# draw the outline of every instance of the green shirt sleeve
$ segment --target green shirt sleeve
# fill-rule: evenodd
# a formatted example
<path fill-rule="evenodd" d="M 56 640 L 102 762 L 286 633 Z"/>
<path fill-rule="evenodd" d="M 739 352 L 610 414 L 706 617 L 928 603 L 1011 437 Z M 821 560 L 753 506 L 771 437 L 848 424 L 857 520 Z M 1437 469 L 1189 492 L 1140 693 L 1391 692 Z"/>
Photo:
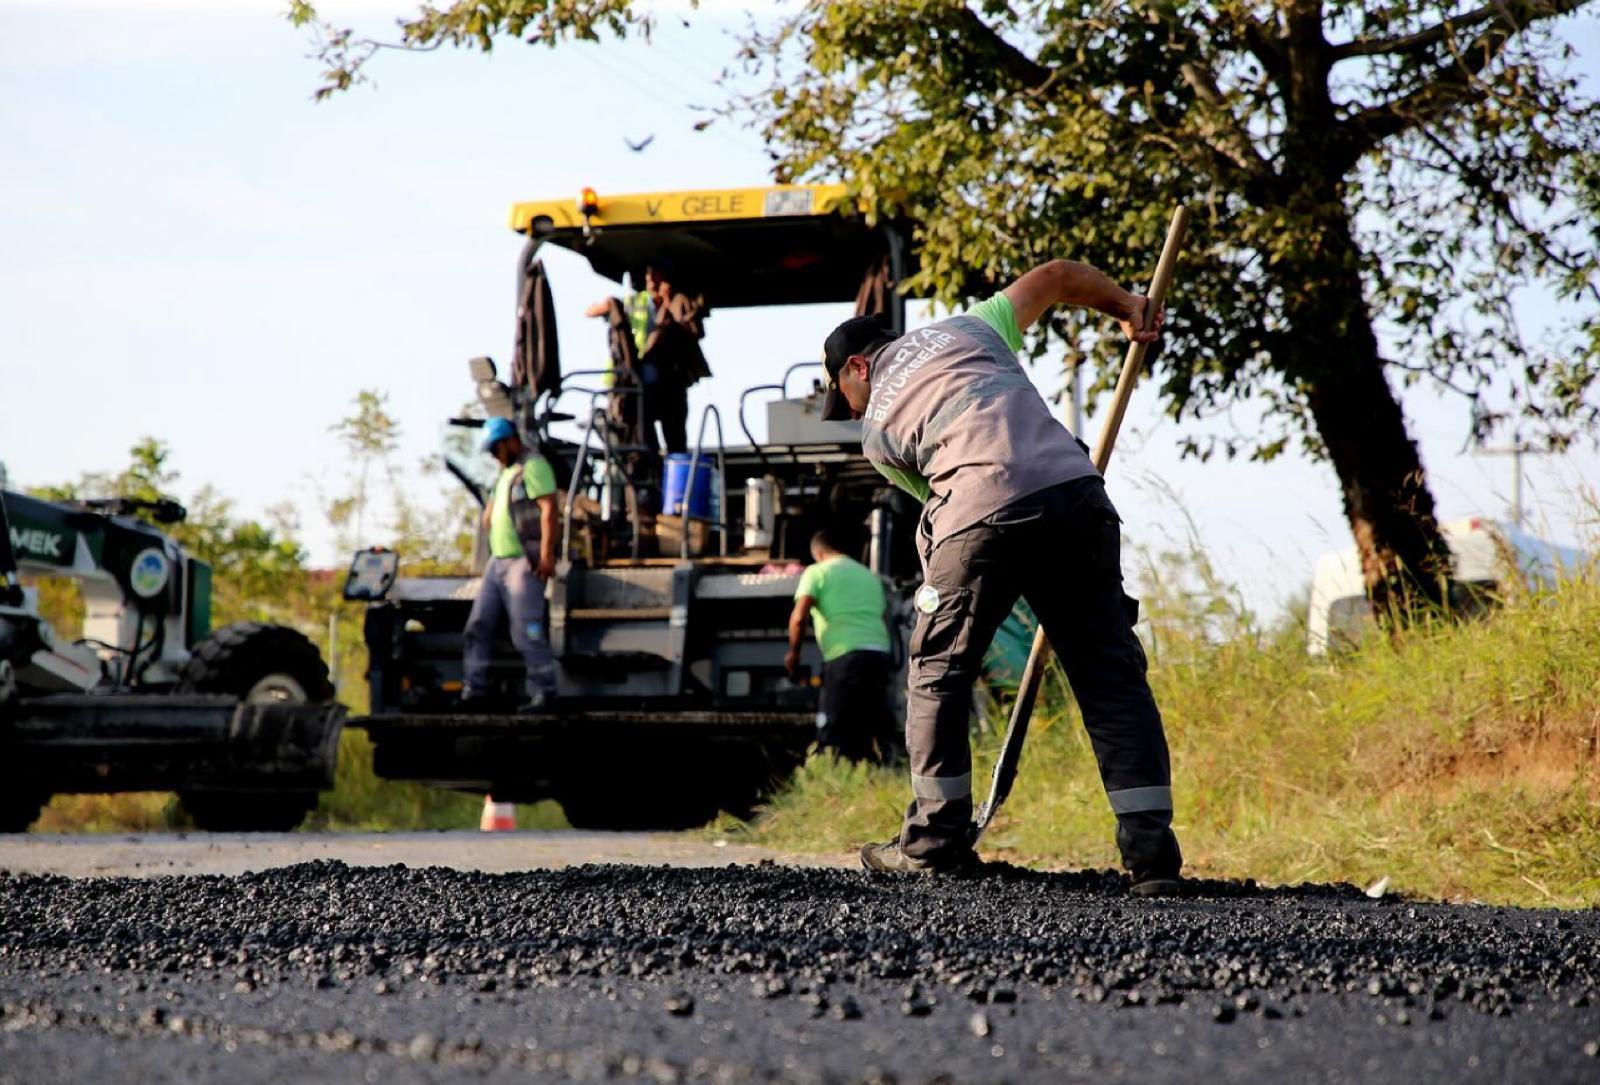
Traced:
<path fill-rule="evenodd" d="M 524 464 L 524 485 L 529 499 L 533 500 L 557 493 L 557 488 L 552 466 L 543 456 L 533 456 Z"/>
<path fill-rule="evenodd" d="M 921 502 L 926 502 L 931 493 L 931 487 L 927 479 L 913 473 L 881 464 L 873 463 L 877 470 L 889 481 Z"/>
<path fill-rule="evenodd" d="M 816 599 L 819 594 L 822 575 L 820 565 L 812 564 L 804 569 L 794 594 L 795 600 L 807 596 Z"/>
<path fill-rule="evenodd" d="M 1009 299 L 1002 293 L 998 293 L 972 307 L 967 314 L 979 318 L 1001 336 L 1013 351 L 1020 351 L 1024 345 L 1016 320 L 1015 311 Z"/>

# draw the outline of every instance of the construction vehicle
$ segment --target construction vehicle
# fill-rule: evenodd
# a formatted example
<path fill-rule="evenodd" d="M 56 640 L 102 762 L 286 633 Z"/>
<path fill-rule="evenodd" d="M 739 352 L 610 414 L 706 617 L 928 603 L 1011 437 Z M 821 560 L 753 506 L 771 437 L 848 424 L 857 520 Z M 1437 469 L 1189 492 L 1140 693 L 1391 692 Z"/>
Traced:
<path fill-rule="evenodd" d="M 189 817 L 199 828 L 216 831 L 289 830 L 299 823 L 333 781 L 336 750 L 344 719 L 317 647 L 294 629 L 255 621 L 211 629 L 211 570 L 138 514 L 165 525 L 182 521 L 185 511 L 176 502 L 123 499 L 54 502 L 0 490 L 0 832 L 24 831 L 52 794 L 175 789 Z M 65 642 L 39 612 L 37 589 L 23 584 L 29 575 L 72 579 L 84 597 L 83 638 Z"/>
<path fill-rule="evenodd" d="M 808 642 L 797 680 L 785 673 L 786 624 L 811 535 L 823 528 L 885 579 L 900 666 L 918 566 L 914 546 L 918 505 L 888 485 L 861 454 L 859 424 L 820 418 L 822 326 L 813 339 L 774 350 L 770 381 L 743 392 L 736 422 L 747 443 L 727 445 L 720 413 L 710 405 L 687 431 L 694 442 L 687 464 L 663 459 L 652 441 L 628 444 L 640 398 L 629 382 L 599 368 L 561 374 L 549 282 L 540 254 L 549 245 L 576 253 L 611 281 L 641 283 L 646 265 L 665 260 L 717 310 L 856 301 L 857 312 L 879 313 L 893 335 L 905 330 L 905 299 L 895 288 L 913 270 L 906 226 L 852 215 L 842 186 L 804 185 L 728 191 L 666 193 L 517 204 L 510 225 L 526 238 L 518 263 L 518 348 L 508 375 L 484 357 L 470 363 L 482 416 L 514 419 L 521 437 L 554 465 L 564 513 L 557 574 L 549 587 L 549 638 L 560 665 L 558 698 L 552 711 L 516 715 L 524 664 L 503 639 L 492 672 L 506 712 L 461 713 L 463 630 L 478 585 L 475 577 L 397 577 L 397 554 L 363 550 L 351 567 L 345 597 L 365 602 L 371 714 L 353 721 L 373 738 L 377 775 L 491 794 L 498 801 L 558 800 L 574 827 L 673 828 L 704 822 L 720 810 L 742 815 L 802 760 L 815 737 L 820 657 Z M 496 471 L 467 439 L 483 418 L 460 418 L 447 465 L 481 504 Z M 764 399 L 766 436 L 758 443 L 749 426 Z M 705 350 L 716 366 L 714 335 Z"/>

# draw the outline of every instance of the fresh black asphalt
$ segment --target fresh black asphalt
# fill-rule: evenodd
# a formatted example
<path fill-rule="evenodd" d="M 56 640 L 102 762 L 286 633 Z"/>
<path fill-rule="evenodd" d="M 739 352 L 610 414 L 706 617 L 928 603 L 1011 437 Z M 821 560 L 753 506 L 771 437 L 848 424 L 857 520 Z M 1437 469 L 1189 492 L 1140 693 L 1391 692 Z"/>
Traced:
<path fill-rule="evenodd" d="M 763 865 L 700 870 L 605 866 L 501 875 L 318 862 L 237 877 L 82 879 L 0 874 L 0 1083 L 68 1081 L 454 1081 L 847 1082 L 1538 1081 L 1600 1082 L 1600 913 L 1539 911 L 1370 899 L 1348 886 L 1261 890 L 1247 884 L 1205 883 L 1184 900 L 1137 901 L 1116 874 L 1033 874 L 999 866 L 964 880 L 874 879 L 863 873 Z"/>

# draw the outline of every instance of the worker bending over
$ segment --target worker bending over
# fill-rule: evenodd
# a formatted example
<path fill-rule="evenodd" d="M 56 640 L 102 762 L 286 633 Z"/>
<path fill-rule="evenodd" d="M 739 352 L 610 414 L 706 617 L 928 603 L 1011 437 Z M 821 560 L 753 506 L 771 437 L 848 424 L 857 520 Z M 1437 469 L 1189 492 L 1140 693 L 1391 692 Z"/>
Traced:
<path fill-rule="evenodd" d="M 898 745 L 888 701 L 890 642 L 885 619 L 885 594 L 879 577 L 863 564 L 843 554 L 827 531 L 814 534 L 810 546 L 813 562 L 801 575 L 788 628 L 789 647 L 784 664 L 792 679 L 797 673 L 806 620 L 810 616 L 824 662 L 817 725 L 817 746 L 853 760 L 890 760 Z"/>
<path fill-rule="evenodd" d="M 968 737 L 972 691 L 986 648 L 1019 595 L 1027 599 L 1061 659 L 1094 749 L 1117 827 L 1116 838 L 1137 893 L 1153 895 L 1177 890 L 1181 856 L 1173 831 L 1169 756 L 1160 716 L 1146 680 L 1146 659 L 1133 629 L 1138 605 L 1122 591 L 1119 517 L 1085 448 L 1053 415 L 1016 358 L 1025 331 L 1055 304 L 1087 307 L 1119 320 L 1126 337 L 1153 342 L 1163 322 L 1141 295 L 1130 293 L 1087 264 L 1058 260 L 1036 268 L 968 312 L 895 338 L 870 316 L 845 321 L 826 338 L 825 361 L 829 387 L 824 418 L 861 418 L 864 453 L 885 476 L 925 502 L 916 537 L 925 580 L 913 599 L 917 614 L 909 651 L 906 733 L 914 796 L 896 841 L 865 846 L 861 860 L 870 870 L 932 873 L 961 870 L 972 865 L 972 759 Z"/>
<path fill-rule="evenodd" d="M 510 420 L 496 417 L 485 424 L 482 445 L 503 467 L 482 516 L 488 532 L 490 557 L 484 569 L 465 630 L 463 707 L 471 710 L 489 706 L 489 677 L 495 634 L 501 621 L 506 619 L 513 644 L 525 660 L 527 701 L 519 711 L 544 711 L 556 694 L 556 663 L 548 641 L 545 585 L 555 572 L 555 545 L 561 529 L 554 474 L 549 461 L 523 444 Z"/>

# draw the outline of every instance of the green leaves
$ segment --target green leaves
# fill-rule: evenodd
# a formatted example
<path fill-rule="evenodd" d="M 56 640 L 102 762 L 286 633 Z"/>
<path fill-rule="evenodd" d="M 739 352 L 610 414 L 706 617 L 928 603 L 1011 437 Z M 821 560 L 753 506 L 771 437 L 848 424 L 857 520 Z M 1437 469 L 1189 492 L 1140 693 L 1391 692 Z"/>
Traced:
<path fill-rule="evenodd" d="M 1057 255 L 1090 260 L 1132 285 L 1146 282 L 1170 207 L 1186 202 L 1197 216 L 1173 298 L 1167 345 L 1154 364 L 1176 415 L 1198 416 L 1267 390 L 1271 415 L 1297 429 L 1307 426 L 1305 339 L 1361 335 L 1376 323 L 1401 353 L 1391 361 L 1471 395 L 1485 395 L 1495 373 L 1518 368 L 1525 356 L 1506 295 L 1532 281 L 1583 300 L 1560 340 L 1572 365 L 1592 372 L 1599 360 L 1582 328 L 1598 303 L 1595 224 L 1600 218 L 1600 116 L 1579 90 L 1543 21 L 1572 3 L 1513 3 L 1510 7 L 1421 2 L 1272 5 L 1238 2 L 956 4 L 931 0 L 871 4 L 815 3 L 752 42 L 751 55 L 768 63 L 774 81 L 737 104 L 760 118 L 784 179 L 845 179 L 869 208 L 917 221 L 921 264 L 909 287 L 954 305 Z M 1544 419 L 1594 417 L 1593 386 L 1545 366 L 1540 383 Z M 1051 333 L 1087 347 L 1106 380 L 1120 347 L 1080 316 L 1054 320 Z M 1371 110 L 1392 114 L 1392 134 L 1366 144 Z M 1268 459 L 1286 447 L 1283 434 L 1265 433 L 1254 453 Z M 802 69 L 778 65 L 783 52 L 804 54 Z"/>
<path fill-rule="evenodd" d="M 356 459 L 386 457 L 397 449 L 400 436 L 400 425 L 387 411 L 387 394 L 374 389 L 363 389 L 358 392 L 353 402 L 353 413 L 328 428 L 338 436 L 348 452 Z"/>
<path fill-rule="evenodd" d="M 619 38 L 636 33 L 648 38 L 655 18 L 630 0 L 458 0 L 440 5 L 421 3 L 412 15 L 397 18 L 398 42 L 358 36 L 351 29 L 335 27 L 320 18 L 311 0 L 288 0 L 285 16 L 293 25 L 312 29 L 315 54 L 325 66 L 313 97 L 320 101 L 368 80 L 366 66 L 380 50 L 429 51 L 447 45 L 491 52 L 497 39 L 506 36 L 552 47 L 566 40 L 599 41 L 608 36 Z"/>

